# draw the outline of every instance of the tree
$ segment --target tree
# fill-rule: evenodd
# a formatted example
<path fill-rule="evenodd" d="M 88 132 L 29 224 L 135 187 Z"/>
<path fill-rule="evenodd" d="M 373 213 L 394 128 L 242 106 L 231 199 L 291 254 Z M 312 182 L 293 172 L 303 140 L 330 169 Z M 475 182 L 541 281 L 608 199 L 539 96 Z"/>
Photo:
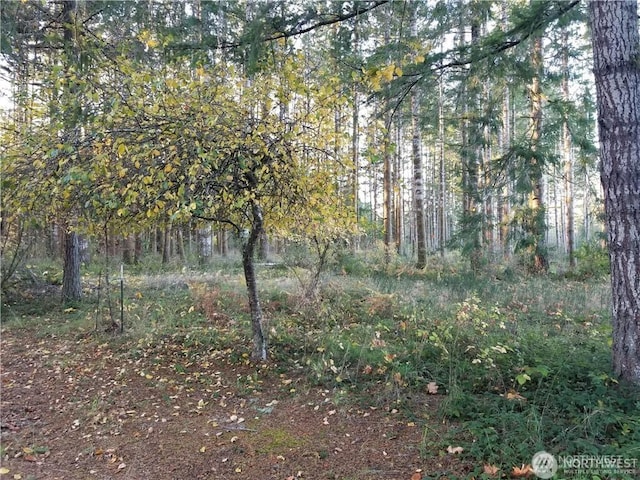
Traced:
<path fill-rule="evenodd" d="M 636 0 L 608 1 L 593 0 L 590 5 L 595 80 L 596 84 L 601 166 L 601 180 L 605 195 L 605 218 L 611 266 L 611 278 L 613 302 L 613 365 L 615 373 L 626 380 L 640 385 L 640 38 L 638 24 L 638 5 Z"/>
<path fill-rule="evenodd" d="M 83 55 L 80 51 L 78 40 L 80 35 L 78 24 L 80 20 L 78 6 L 75 0 L 64 0 L 62 4 L 61 20 L 63 32 L 63 64 L 70 76 L 68 84 L 63 86 L 62 103 L 64 122 L 64 136 L 69 139 L 73 150 L 78 151 L 78 144 L 81 139 L 80 126 L 82 111 L 81 99 L 82 94 L 77 87 L 75 77 L 81 75 Z M 80 248 L 78 234 L 75 230 L 72 219 L 67 218 L 64 224 L 66 228 L 64 239 L 64 254 L 62 296 L 63 302 L 68 302 L 80 300 L 82 296 L 80 268 Z"/>
<path fill-rule="evenodd" d="M 412 91 L 410 97 L 410 107 L 412 142 L 413 180 L 413 204 L 415 220 L 417 251 L 417 257 L 416 268 L 421 269 L 425 269 L 427 258 L 426 229 L 425 222 L 425 203 L 422 152 L 422 139 L 419 121 L 419 95 L 417 91 Z M 414 9 L 411 15 L 411 39 L 416 42 L 418 35 L 417 22 L 417 9 L 414 5 Z M 439 124 L 442 125 L 442 117 L 439 115 Z"/>
<path fill-rule="evenodd" d="M 524 223 L 527 236 L 525 240 L 527 245 L 526 249 L 530 256 L 530 268 L 535 272 L 546 272 L 548 268 L 548 262 L 545 241 L 546 228 L 545 215 L 545 202 L 543 178 L 543 173 L 545 165 L 544 158 L 540 151 L 540 146 L 542 127 L 542 103 L 541 80 L 543 67 L 542 36 L 536 36 L 533 41 L 531 56 L 532 60 L 533 75 L 530 88 L 531 108 L 530 143 L 530 153 L 527 160 L 532 190 L 529 194 L 527 214 Z"/>

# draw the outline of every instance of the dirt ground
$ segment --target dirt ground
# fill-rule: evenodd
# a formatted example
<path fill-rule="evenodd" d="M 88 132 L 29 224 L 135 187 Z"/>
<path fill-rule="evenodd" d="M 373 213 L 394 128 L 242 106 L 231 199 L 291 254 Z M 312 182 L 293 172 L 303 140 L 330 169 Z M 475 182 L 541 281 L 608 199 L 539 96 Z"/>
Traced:
<path fill-rule="evenodd" d="M 435 412 L 439 395 L 426 395 L 415 403 L 414 417 L 393 408 L 393 402 L 372 395 L 343 398 L 336 392 L 309 385 L 305 379 L 279 372 L 277 366 L 229 361 L 229 352 L 186 347 L 183 339 L 168 338 L 154 343 L 99 342 L 91 335 L 42 339 L 28 331 L 1 333 L 1 409 L 2 463 L 0 470 L 2 479 L 281 479 L 387 479 L 415 480 L 450 477 L 452 471 L 463 476 L 469 469 L 455 456 L 421 451 L 423 432 L 440 428 L 434 414 L 433 425 L 426 425 L 428 412 Z"/>

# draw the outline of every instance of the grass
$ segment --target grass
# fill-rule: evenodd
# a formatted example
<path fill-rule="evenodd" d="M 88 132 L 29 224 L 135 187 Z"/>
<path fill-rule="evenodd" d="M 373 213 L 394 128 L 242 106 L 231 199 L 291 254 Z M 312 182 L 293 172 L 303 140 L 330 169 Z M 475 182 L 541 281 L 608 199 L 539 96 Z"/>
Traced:
<path fill-rule="evenodd" d="M 262 300 L 268 317 L 272 362 L 278 370 L 304 376 L 308 383 L 334 389 L 336 400 L 357 402 L 362 398 L 403 410 L 426 425 L 422 450 L 426 454 L 442 453 L 450 444 L 463 447 L 463 455 L 478 464 L 494 464 L 509 472 L 512 466 L 530 463 L 533 453 L 544 449 L 556 455 L 617 455 L 640 460 L 640 402 L 638 392 L 617 382 L 610 369 L 610 320 L 608 280 L 597 276 L 568 276 L 529 277 L 511 268 L 473 276 L 454 260 L 436 261 L 423 273 L 399 263 L 391 269 L 375 269 L 352 255 L 346 259 L 351 274 L 333 274 L 323 285 L 317 303 L 309 304 L 300 300 L 298 287 L 286 270 L 270 268 L 260 272 Z M 136 356 L 136 345 L 149 345 L 169 336 L 196 353 L 205 350 L 225 351 L 233 362 L 246 362 L 250 347 L 250 328 L 242 278 L 237 268 L 215 269 L 216 274 L 196 273 L 127 276 L 124 337 L 98 329 L 97 335 L 119 345 L 127 355 Z M 108 310 L 107 293 L 91 292 L 85 302 L 70 311 L 45 298 L 33 298 L 25 303 L 3 305 L 3 328 L 33 328 L 43 335 L 86 334 L 109 322 L 114 313 Z M 410 399 L 427 394 L 427 386 L 438 386 L 439 411 L 418 411 Z M 434 434 L 433 417 L 449 426 L 444 433 Z M 112 309 L 119 305 L 118 288 L 109 292 Z"/>

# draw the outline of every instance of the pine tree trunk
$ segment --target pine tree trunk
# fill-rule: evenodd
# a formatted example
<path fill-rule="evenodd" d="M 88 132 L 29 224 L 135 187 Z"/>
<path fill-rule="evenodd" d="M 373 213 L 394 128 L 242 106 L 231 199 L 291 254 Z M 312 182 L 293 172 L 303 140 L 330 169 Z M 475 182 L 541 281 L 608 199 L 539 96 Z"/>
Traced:
<path fill-rule="evenodd" d="M 76 232 L 71 231 L 65 235 L 64 248 L 63 282 L 62 289 L 62 299 L 64 303 L 79 301 L 82 297 L 81 279 L 80 270 L 80 246 L 78 236 Z"/>
<path fill-rule="evenodd" d="M 424 269 L 426 266 L 427 250 L 426 237 L 425 218 L 423 165 L 421 151 L 421 135 L 419 123 L 418 100 L 415 91 L 411 96 L 410 101 L 412 124 L 412 147 L 413 169 L 413 202 L 416 227 L 417 258 L 416 269 Z"/>
<path fill-rule="evenodd" d="M 439 81 L 438 124 L 438 146 L 439 168 L 439 193 L 438 200 L 439 204 L 437 217 L 438 233 L 438 249 L 442 258 L 445 254 L 445 246 L 447 238 L 446 231 L 446 210 L 447 206 L 446 197 L 447 188 L 446 183 L 445 156 L 445 138 L 444 115 L 443 80 L 441 76 Z"/>
<path fill-rule="evenodd" d="M 605 196 L 605 219 L 610 255 L 613 304 L 613 366 L 615 373 L 625 380 L 640 385 L 640 60 L 640 35 L 638 29 L 638 8 L 636 0 L 612 1 L 592 1 L 590 8 L 593 37 L 594 71 L 597 95 L 601 167 L 601 180 Z"/>
<path fill-rule="evenodd" d="M 391 150 L 391 140 L 392 118 L 390 108 L 386 104 L 387 112 L 385 115 L 385 128 L 383 142 L 383 215 L 384 245 L 384 252 L 385 264 L 389 264 L 391 257 L 391 247 L 393 239 L 393 197 Z M 390 43 L 390 37 L 389 26 L 388 24 L 384 34 L 386 44 Z"/>
<path fill-rule="evenodd" d="M 396 150 L 394 155 L 394 159 L 392 171 L 392 180 L 393 200 L 392 204 L 393 210 L 393 228 L 395 247 L 396 254 L 401 254 L 403 237 L 403 183 L 401 175 L 402 170 L 401 166 L 402 152 L 402 143 L 401 139 L 402 133 L 402 128 L 400 124 L 396 124 Z"/>
<path fill-rule="evenodd" d="M 545 196 L 543 178 L 543 166 L 538 158 L 532 155 L 529 166 L 534 188 L 529 195 L 529 213 L 530 217 L 527 221 L 531 245 L 529 252 L 531 256 L 531 269 L 535 272 L 540 273 L 548 271 L 548 263 L 545 238 L 546 232 L 545 209 Z M 538 150 L 542 128 L 542 94 L 540 84 L 542 72 L 542 38 L 539 36 L 534 39 L 532 55 L 533 67 L 535 71 L 530 90 L 531 100 L 531 150 L 534 155 Z"/>
<path fill-rule="evenodd" d="M 573 212 L 574 208 L 573 193 L 573 162 L 571 144 L 571 138 L 567 119 L 565 118 L 562 131 L 563 139 L 562 147 L 564 167 L 564 187 L 566 215 L 565 221 L 566 225 L 566 245 L 568 256 L 569 269 L 575 268 L 575 261 L 574 248 L 575 244 L 574 233 L 574 216 Z M 563 35 L 563 48 L 562 59 L 563 67 L 562 90 L 563 100 L 567 102 L 570 100 L 569 91 L 569 83 L 568 54 L 569 44 L 568 33 L 566 30 Z"/>

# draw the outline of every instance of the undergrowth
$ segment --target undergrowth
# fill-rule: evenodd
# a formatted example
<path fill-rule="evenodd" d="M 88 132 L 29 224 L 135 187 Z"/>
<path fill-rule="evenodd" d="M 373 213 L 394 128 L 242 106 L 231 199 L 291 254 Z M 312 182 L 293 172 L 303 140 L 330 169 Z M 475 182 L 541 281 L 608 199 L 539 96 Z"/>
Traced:
<path fill-rule="evenodd" d="M 434 261 L 424 272 L 399 264 L 390 269 L 372 269 L 351 255 L 346 260 L 349 272 L 340 267 L 322 287 L 315 302 L 304 301 L 298 287 L 283 268 L 261 270 L 261 295 L 269 334 L 271 362 L 278 370 L 304 376 L 309 384 L 333 390 L 337 398 L 402 409 L 425 426 L 422 450 L 425 454 L 444 453 L 449 446 L 462 446 L 462 454 L 475 464 L 492 464 L 510 472 L 511 467 L 530 463 L 533 454 L 541 449 L 557 455 L 613 455 L 640 460 L 640 398 L 638 391 L 618 383 L 611 371 L 609 293 L 607 282 L 593 277 L 529 277 L 508 267 L 473 276 L 455 261 Z M 128 279 L 125 297 L 125 334 L 104 331 L 103 327 L 120 314 L 117 284 L 107 292 L 89 291 L 87 300 L 76 308 L 38 308 L 39 300 L 3 305 L 4 328 L 37 328 L 42 335 L 65 331 L 111 338 L 125 353 L 135 356 L 139 346 L 161 341 L 178 342 L 191 351 L 227 351 L 230 361 L 247 362 L 251 347 L 249 318 L 243 281 L 237 269 L 227 273 L 219 269 L 215 274 L 179 274 L 172 278 L 135 276 Z M 419 399 L 432 395 L 439 400 L 437 413 L 420 407 Z M 433 413 L 447 426 L 446 432 L 433 436 Z"/>

